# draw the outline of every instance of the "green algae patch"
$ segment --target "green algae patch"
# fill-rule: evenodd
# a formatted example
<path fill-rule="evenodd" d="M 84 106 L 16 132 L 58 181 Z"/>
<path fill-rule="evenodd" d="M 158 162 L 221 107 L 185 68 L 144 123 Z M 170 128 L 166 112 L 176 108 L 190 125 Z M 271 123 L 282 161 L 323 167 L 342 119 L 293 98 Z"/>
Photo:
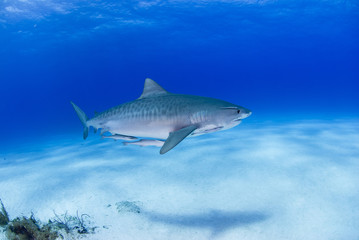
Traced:
<path fill-rule="evenodd" d="M 10 240 L 29 240 L 33 239 L 40 240 L 54 240 L 59 237 L 59 233 L 49 224 L 42 225 L 38 220 L 37 221 L 33 215 L 29 218 L 24 217 L 16 218 L 9 223 L 6 229 L 6 237 Z"/>
<path fill-rule="evenodd" d="M 0 210 L 0 226 L 6 226 L 9 222 L 10 221 L 9 216 L 0 198 L 1 209 Z"/>
<path fill-rule="evenodd" d="M 0 210 L 0 230 L 2 229 L 5 235 L 8 240 L 45 240 L 68 239 L 78 239 L 82 235 L 95 233 L 96 227 L 90 227 L 91 223 L 89 220 L 90 216 L 86 214 L 80 214 L 77 212 L 76 216 L 71 216 L 66 213 L 59 216 L 55 213 L 55 218 L 51 219 L 45 224 L 35 218 L 33 212 L 30 217 L 21 216 L 11 220 L 0 198 L 1 209 Z"/>

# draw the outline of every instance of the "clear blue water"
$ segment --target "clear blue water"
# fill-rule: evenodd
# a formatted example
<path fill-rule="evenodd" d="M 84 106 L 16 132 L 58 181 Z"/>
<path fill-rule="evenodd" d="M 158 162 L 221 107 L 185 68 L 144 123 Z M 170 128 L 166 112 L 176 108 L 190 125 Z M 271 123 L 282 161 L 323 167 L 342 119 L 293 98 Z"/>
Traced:
<path fill-rule="evenodd" d="M 101 1 L 16 0 L 0 2 L 0 123 L 2 127 L 0 141 L 0 157 L 4 158 L 3 166 L 11 166 L 11 159 L 17 162 L 30 152 L 42 151 L 61 144 L 78 146 L 80 151 L 85 151 L 81 146 L 97 148 L 102 152 L 115 151 L 114 155 L 123 153 L 135 162 L 138 153 L 138 158 L 149 155 L 156 160 L 158 150 L 145 150 L 141 148 L 118 148 L 113 145 L 97 145 L 103 143 L 98 136 L 90 134 L 90 143 L 82 141 L 82 126 L 69 102 L 74 100 L 90 118 L 94 113 L 137 98 L 141 94 L 145 77 L 152 78 L 170 92 L 212 97 L 222 99 L 251 109 L 253 114 L 233 131 L 245 131 L 245 136 L 250 136 L 250 131 L 255 130 L 258 137 L 267 137 L 256 130 L 261 129 L 265 132 L 280 129 L 272 137 L 281 135 L 278 149 L 266 152 L 268 159 L 275 159 L 279 149 L 287 148 L 293 139 L 286 135 L 298 131 L 305 136 L 350 151 L 347 155 L 339 151 L 332 154 L 334 159 L 351 159 L 354 169 L 358 169 L 355 142 L 349 143 L 348 139 L 358 139 L 357 121 L 359 117 L 359 5 L 355 0 L 338 1 L 306 0 L 253 1 L 249 0 L 229 1 Z M 315 143 L 303 141 L 304 137 L 294 143 L 306 148 L 303 159 L 318 159 L 334 149 L 323 146 L 315 151 Z M 218 135 L 213 138 L 218 140 L 216 146 L 222 157 L 232 151 L 220 144 L 227 135 Z M 338 237 L 358 237 L 349 226 L 343 230 L 347 235 L 334 235 Z M 342 184 L 354 181 L 353 176 L 340 173 L 348 177 L 342 179 Z M 299 123 L 304 123 L 303 129 L 287 127 Z M 358 197 L 358 188 L 353 187 L 349 192 Z M 353 217 L 346 226 L 359 222 Z M 208 140 L 210 137 L 198 137 L 199 142 Z M 81 161 L 86 162 L 87 155 L 81 155 Z M 29 161 L 36 159 L 36 154 L 28 157 Z M 323 123 L 331 125 L 321 129 Z M 190 147 L 184 143 L 182 150 Z M 351 199 L 350 194 L 341 199 Z M 318 127 L 313 127 L 312 122 L 318 123 Z M 138 193 L 135 200 L 142 200 Z M 345 139 L 338 139 L 342 133 Z M 198 171 L 195 176 L 202 177 Z M 336 130 L 337 122 L 341 127 Z"/>
<path fill-rule="evenodd" d="M 68 101 L 75 101 L 90 117 L 94 110 L 100 111 L 136 98 L 141 94 L 145 77 L 154 79 L 170 92 L 208 96 L 222 99 L 248 107 L 254 112 L 249 121 L 261 121 L 267 119 L 337 119 L 358 117 L 359 63 L 359 25 L 358 3 L 354 1 L 284 1 L 202 1 L 198 3 L 188 1 L 160 2 L 123 1 L 89 2 L 83 1 L 5 1 L 0 4 L 0 82 L 2 141 L 17 141 L 19 135 L 34 138 L 44 135 L 50 136 L 61 133 L 77 131 L 81 127 Z"/>

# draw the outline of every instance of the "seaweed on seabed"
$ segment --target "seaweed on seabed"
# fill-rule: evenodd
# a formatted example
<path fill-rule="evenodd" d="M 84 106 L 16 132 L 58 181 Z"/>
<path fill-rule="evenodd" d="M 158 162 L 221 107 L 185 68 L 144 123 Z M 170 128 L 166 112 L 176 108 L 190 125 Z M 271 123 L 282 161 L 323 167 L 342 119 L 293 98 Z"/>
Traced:
<path fill-rule="evenodd" d="M 77 216 L 70 216 L 66 213 L 61 217 L 55 214 L 56 219 L 50 220 L 45 225 L 35 218 L 33 212 L 29 218 L 23 216 L 15 218 L 16 219 L 11 220 L 0 198 L 1 209 L 0 210 L 0 227 L 3 227 L 6 235 L 7 239 L 12 240 L 54 240 L 58 238 L 65 239 L 72 239 L 77 234 L 87 234 L 95 232 L 96 227 L 89 227 L 90 221 L 85 218 L 89 218 L 89 215 L 85 214 L 79 215 L 77 211 Z"/>
<path fill-rule="evenodd" d="M 42 226 L 40 222 L 36 220 L 33 213 L 30 218 L 23 217 L 19 218 L 20 217 L 16 218 L 9 223 L 6 230 L 6 237 L 10 240 L 56 240 L 59 236 L 57 232 L 53 230 L 50 224 L 46 224 Z"/>
<path fill-rule="evenodd" d="M 19 218 L 20 217 L 10 220 L 9 216 L 0 198 L 1 209 L 0 210 L 0 226 L 5 227 L 5 232 L 7 239 L 12 240 L 54 240 L 58 237 L 58 233 L 52 229 L 51 225 L 48 224 L 41 226 L 41 223 L 35 219 L 33 213 L 30 218 L 23 217 Z"/>
<path fill-rule="evenodd" d="M 120 201 L 122 202 L 117 202 L 116 205 L 117 209 L 119 213 L 122 212 L 128 212 L 137 213 L 141 213 L 141 210 L 139 206 L 137 205 L 141 204 L 140 202 L 132 201 Z"/>
<path fill-rule="evenodd" d="M 74 231 L 80 234 L 90 234 L 95 232 L 96 227 L 89 227 L 90 221 L 84 219 L 86 218 L 90 218 L 90 216 L 86 214 L 81 214 L 80 216 L 77 210 L 76 216 L 71 216 L 67 215 L 67 211 L 66 213 L 61 215 L 61 216 L 57 215 L 54 211 L 55 217 L 52 221 L 48 221 L 59 230 L 65 230 L 66 234 L 73 233 Z"/>
<path fill-rule="evenodd" d="M 1 198 L 0 200 L 1 207 L 0 216 L 0 226 L 6 226 L 9 222 L 10 221 L 9 216 L 3 204 Z"/>

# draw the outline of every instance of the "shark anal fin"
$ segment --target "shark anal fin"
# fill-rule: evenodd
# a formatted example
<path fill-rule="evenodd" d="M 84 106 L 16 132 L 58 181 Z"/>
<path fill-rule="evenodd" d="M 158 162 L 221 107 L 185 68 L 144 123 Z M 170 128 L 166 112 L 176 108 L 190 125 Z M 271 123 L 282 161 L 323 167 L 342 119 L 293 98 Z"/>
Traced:
<path fill-rule="evenodd" d="M 163 154 L 167 152 L 173 148 L 178 144 L 186 137 L 192 133 L 193 131 L 197 129 L 197 126 L 193 125 L 191 125 L 176 131 L 170 133 L 168 138 L 166 140 L 160 151 L 160 154 Z"/>

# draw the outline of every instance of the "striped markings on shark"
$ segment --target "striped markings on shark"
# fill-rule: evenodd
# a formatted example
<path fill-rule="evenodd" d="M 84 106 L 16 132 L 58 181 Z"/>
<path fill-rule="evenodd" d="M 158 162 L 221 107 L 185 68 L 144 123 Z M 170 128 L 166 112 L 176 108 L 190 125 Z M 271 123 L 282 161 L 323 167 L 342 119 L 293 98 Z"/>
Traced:
<path fill-rule="evenodd" d="M 187 137 L 195 136 L 228 129 L 240 124 L 243 119 L 251 115 L 252 112 L 246 108 L 221 100 L 212 98 L 180 94 L 174 94 L 167 91 L 151 79 L 146 78 L 143 91 L 141 95 L 138 99 L 119 105 L 102 112 L 96 113 L 94 117 L 90 119 L 85 114 L 78 106 L 71 102 L 84 128 L 83 137 L 85 140 L 88 135 L 89 127 L 93 127 L 96 133 L 97 129 L 101 129 L 101 135 L 105 138 L 109 138 L 123 140 L 139 140 L 132 142 L 125 142 L 124 145 L 157 146 L 161 147 L 160 154 L 164 154 L 173 148 Z M 108 136 L 102 135 L 107 132 L 112 134 Z"/>

